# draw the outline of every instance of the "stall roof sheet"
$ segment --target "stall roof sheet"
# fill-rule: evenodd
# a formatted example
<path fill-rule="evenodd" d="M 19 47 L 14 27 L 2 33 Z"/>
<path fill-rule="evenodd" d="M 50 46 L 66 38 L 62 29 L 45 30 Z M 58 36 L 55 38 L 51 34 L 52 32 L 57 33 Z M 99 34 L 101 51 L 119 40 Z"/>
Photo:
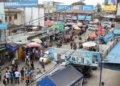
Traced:
<path fill-rule="evenodd" d="M 107 56 L 105 60 L 104 59 L 104 63 L 113 63 L 120 64 L 120 43 L 119 41 L 116 45 L 110 52 Z"/>
<path fill-rule="evenodd" d="M 68 66 L 62 70 L 57 72 L 51 76 L 49 78 L 58 86 L 70 86 L 78 80 L 79 80 L 83 78 L 83 75 L 72 66 L 70 66 L 72 65 Z"/>

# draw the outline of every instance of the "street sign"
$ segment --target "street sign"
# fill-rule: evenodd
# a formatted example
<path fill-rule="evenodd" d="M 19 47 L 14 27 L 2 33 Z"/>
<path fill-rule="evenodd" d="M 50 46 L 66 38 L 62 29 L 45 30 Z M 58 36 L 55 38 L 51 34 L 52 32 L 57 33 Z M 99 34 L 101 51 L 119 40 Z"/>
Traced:
<path fill-rule="evenodd" d="M 8 24 L 4 23 L 1 23 L 0 26 L 0 30 L 8 29 L 7 28 Z"/>
<path fill-rule="evenodd" d="M 38 5 L 38 0 L 12 0 L 8 2 L 4 2 L 4 7 L 16 8 L 29 7 L 37 7 Z"/>

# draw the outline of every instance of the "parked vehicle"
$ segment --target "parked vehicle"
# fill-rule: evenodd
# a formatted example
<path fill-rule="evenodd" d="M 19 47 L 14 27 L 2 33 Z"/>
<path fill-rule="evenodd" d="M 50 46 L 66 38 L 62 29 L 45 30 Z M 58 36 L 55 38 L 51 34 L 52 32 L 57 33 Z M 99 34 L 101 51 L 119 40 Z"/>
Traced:
<path fill-rule="evenodd" d="M 92 74 L 92 70 L 90 66 L 77 64 L 69 64 L 72 65 L 74 67 L 80 72 L 85 76 L 83 77 L 90 77 Z"/>
<path fill-rule="evenodd" d="M 46 64 L 50 63 L 51 61 L 50 57 L 49 56 L 49 52 L 48 51 L 44 53 L 44 56 L 39 58 L 39 62 L 43 62 L 42 61 Z"/>

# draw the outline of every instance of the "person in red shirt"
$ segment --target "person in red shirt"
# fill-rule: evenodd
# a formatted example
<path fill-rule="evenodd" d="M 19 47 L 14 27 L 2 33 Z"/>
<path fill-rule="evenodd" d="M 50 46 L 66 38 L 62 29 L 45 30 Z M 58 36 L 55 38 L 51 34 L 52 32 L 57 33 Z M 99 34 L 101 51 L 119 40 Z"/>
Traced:
<path fill-rule="evenodd" d="M 101 36 L 103 35 L 103 29 L 101 23 L 98 25 L 98 35 Z"/>

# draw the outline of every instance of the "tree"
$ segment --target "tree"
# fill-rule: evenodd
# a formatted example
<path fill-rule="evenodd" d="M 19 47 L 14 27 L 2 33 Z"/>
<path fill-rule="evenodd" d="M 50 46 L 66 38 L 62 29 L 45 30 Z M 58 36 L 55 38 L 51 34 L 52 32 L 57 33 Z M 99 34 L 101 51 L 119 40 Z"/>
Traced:
<path fill-rule="evenodd" d="M 84 1 L 82 0 L 77 2 L 72 3 L 72 5 L 85 5 Z"/>
<path fill-rule="evenodd" d="M 100 3 L 97 3 L 96 8 L 97 8 L 97 12 L 100 13 L 101 13 L 102 9 L 102 7 Z"/>

